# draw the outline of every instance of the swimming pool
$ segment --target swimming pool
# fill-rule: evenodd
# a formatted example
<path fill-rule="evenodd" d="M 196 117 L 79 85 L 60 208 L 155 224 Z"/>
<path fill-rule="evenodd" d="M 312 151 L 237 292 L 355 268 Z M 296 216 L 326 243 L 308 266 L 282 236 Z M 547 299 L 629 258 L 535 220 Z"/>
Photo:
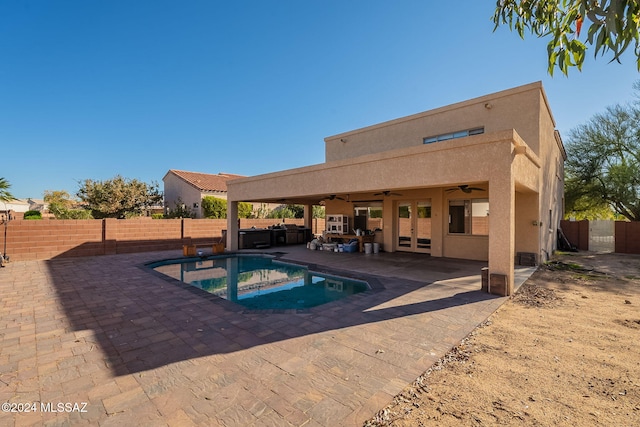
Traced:
<path fill-rule="evenodd" d="M 313 307 L 344 298 L 368 290 L 369 286 L 366 282 L 312 272 L 305 267 L 281 262 L 270 256 L 242 255 L 232 255 L 230 256 L 214 256 L 203 259 L 171 260 L 154 263 L 148 266 L 156 271 L 251 309 L 303 309 Z"/>

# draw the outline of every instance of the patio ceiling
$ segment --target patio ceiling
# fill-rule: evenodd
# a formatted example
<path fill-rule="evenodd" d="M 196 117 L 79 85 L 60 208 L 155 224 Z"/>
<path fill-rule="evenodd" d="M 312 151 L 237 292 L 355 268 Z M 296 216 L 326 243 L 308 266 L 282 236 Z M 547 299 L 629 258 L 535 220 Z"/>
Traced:
<path fill-rule="evenodd" d="M 390 196 L 398 195 L 397 191 L 403 191 L 399 189 L 389 190 L 385 189 L 381 189 L 374 192 L 348 193 L 337 193 L 313 195 L 307 195 L 303 197 L 296 197 L 268 198 L 261 199 L 253 201 L 261 202 L 281 204 L 322 205 L 329 201 L 358 202 L 382 202 L 386 198 Z M 388 195 L 380 194 L 384 192 L 393 193 Z M 404 189 L 405 191 L 413 189 Z"/>

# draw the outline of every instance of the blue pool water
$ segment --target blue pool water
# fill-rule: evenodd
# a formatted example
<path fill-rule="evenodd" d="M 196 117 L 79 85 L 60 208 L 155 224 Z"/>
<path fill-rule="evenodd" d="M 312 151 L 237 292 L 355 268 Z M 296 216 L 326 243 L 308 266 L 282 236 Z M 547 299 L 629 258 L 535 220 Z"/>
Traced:
<path fill-rule="evenodd" d="M 175 260 L 163 261 L 149 265 L 155 270 L 168 276 L 244 306 L 251 309 L 302 309 L 316 306 L 344 298 L 350 295 L 368 290 L 369 286 L 365 282 L 311 272 L 305 267 L 279 262 L 268 256 L 232 255 L 234 256 L 217 256 L 204 259 Z"/>

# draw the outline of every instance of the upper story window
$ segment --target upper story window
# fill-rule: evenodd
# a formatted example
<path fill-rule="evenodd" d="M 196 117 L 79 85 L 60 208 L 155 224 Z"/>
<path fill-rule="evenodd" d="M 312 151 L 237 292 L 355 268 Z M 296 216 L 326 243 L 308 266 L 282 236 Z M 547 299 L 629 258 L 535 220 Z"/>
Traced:
<path fill-rule="evenodd" d="M 465 130 L 444 134 L 428 137 L 423 139 L 423 143 L 426 144 L 442 141 L 470 136 L 474 135 L 483 134 L 484 132 L 484 127 L 476 128 Z"/>

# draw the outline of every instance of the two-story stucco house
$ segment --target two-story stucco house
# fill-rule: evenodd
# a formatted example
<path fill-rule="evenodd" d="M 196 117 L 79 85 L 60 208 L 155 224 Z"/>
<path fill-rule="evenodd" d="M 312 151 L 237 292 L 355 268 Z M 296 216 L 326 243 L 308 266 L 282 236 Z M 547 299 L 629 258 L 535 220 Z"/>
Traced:
<path fill-rule="evenodd" d="M 427 253 L 434 257 L 447 257 L 488 261 L 489 276 L 506 283 L 505 294 L 510 294 L 514 281 L 514 265 L 517 253 L 531 254 L 539 262 L 546 260 L 556 246 L 557 228 L 563 213 L 564 169 L 565 151 L 541 83 L 537 82 L 325 138 L 326 163 L 250 177 L 236 179 L 227 183 L 228 217 L 228 248 L 237 249 L 237 202 L 250 200 L 267 202 L 282 201 L 306 205 L 306 223 L 311 223 L 311 205 L 325 203 L 327 215 L 342 214 L 361 224 L 368 210 L 375 209 L 382 220 L 377 237 L 385 251 L 407 251 Z"/>

